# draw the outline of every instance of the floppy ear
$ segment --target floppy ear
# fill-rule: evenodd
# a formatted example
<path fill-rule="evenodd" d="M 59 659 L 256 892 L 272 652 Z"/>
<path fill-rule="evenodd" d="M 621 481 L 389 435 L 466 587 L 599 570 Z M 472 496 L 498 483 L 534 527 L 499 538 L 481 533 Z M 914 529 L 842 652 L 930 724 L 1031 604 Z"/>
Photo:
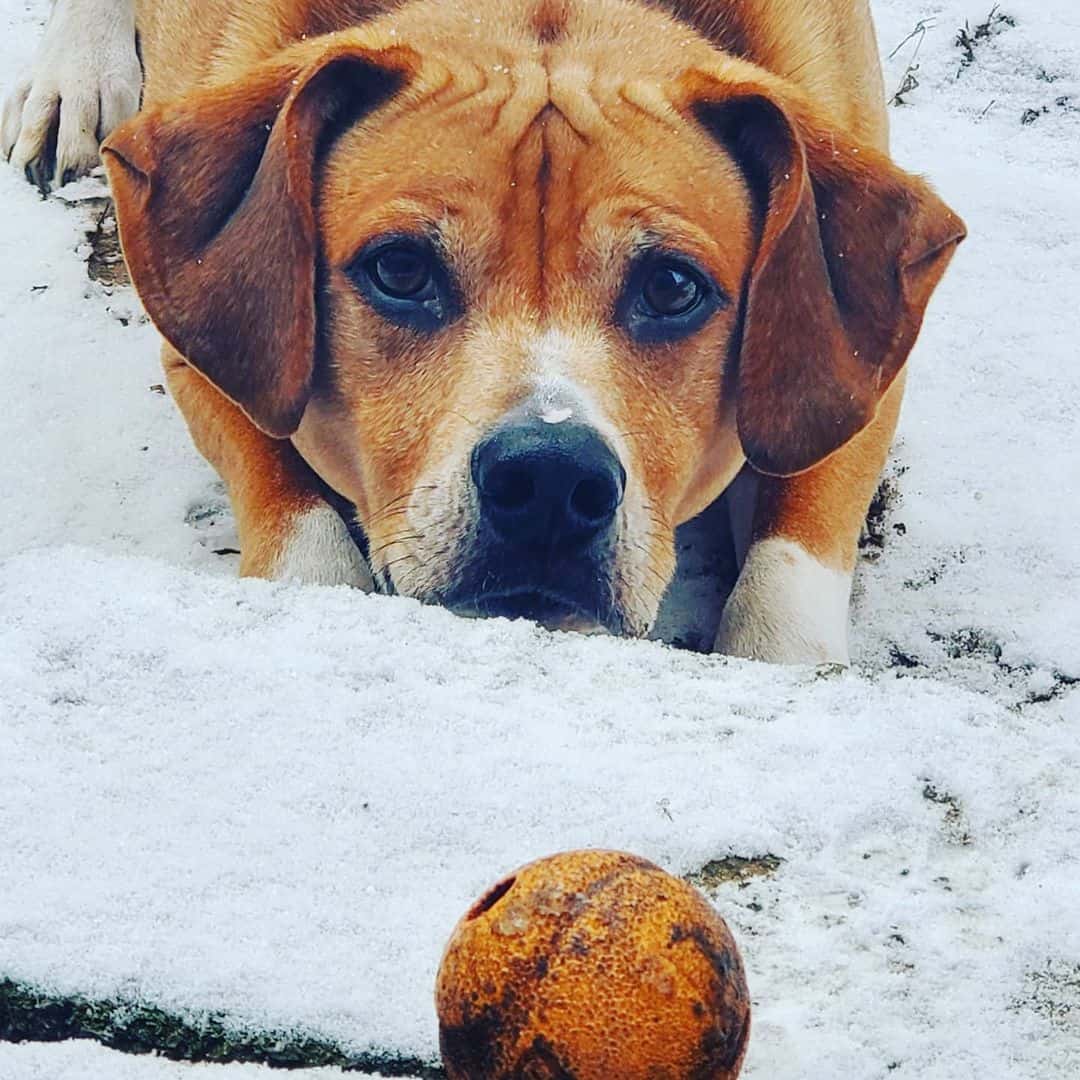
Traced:
<path fill-rule="evenodd" d="M 295 431 L 306 406 L 313 373 L 316 329 L 315 286 L 317 243 L 314 206 L 315 170 L 321 142 L 338 125 L 354 119 L 381 103 L 403 83 L 412 67 L 413 53 L 405 48 L 373 49 L 336 38 L 311 62 L 281 60 L 257 69 L 242 81 L 197 92 L 175 103 L 141 113 L 106 140 L 103 154 L 113 192 L 122 245 L 134 286 L 160 332 L 189 362 L 237 404 L 269 435 L 285 438 Z"/>
<path fill-rule="evenodd" d="M 730 84 L 696 74 L 683 84 L 696 119 L 738 159 L 760 207 L 761 237 L 748 286 L 737 375 L 737 421 L 741 441 L 749 462 L 762 473 L 784 476 L 806 471 L 833 453 L 871 422 L 881 398 L 903 366 L 920 329 L 926 304 L 965 232 L 963 222 L 920 179 L 900 170 L 884 155 L 818 123 L 806 109 L 797 119 L 779 104 L 775 92 L 760 85 Z"/>

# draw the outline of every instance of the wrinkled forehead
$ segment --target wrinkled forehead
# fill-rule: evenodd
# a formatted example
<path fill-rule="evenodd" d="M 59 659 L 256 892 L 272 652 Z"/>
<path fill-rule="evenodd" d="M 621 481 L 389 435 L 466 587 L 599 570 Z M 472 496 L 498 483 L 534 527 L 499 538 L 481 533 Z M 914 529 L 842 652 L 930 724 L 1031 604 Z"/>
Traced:
<path fill-rule="evenodd" d="M 571 48 L 530 55 L 501 55 L 497 50 L 476 60 L 445 53 L 425 60 L 423 76 L 396 100 L 343 135 L 331 151 L 324 170 L 321 202 L 327 257 L 340 266 L 376 235 L 420 231 L 434 235 L 456 261 L 487 263 L 508 275 L 581 274 L 624 265 L 638 247 L 673 249 L 697 259 L 727 291 L 736 292 L 752 224 L 747 187 L 734 160 L 698 127 L 669 106 L 659 78 L 636 79 L 626 53 L 580 55 Z"/>

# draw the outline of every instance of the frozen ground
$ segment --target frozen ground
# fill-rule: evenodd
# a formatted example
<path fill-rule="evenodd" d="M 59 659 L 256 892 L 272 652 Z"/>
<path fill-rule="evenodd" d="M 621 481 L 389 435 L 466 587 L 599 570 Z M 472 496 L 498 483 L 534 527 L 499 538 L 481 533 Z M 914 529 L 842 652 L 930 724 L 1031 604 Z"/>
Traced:
<path fill-rule="evenodd" d="M 899 86 L 916 47 L 919 85 L 893 113 L 896 157 L 931 177 L 972 230 L 935 300 L 913 364 L 881 554 L 861 569 L 855 619 L 856 669 L 846 674 L 779 670 L 636 643 L 552 636 L 519 624 L 466 622 L 402 601 L 233 580 L 231 523 L 212 475 L 195 455 L 170 401 L 159 393 L 154 339 L 129 292 L 108 293 L 85 276 L 87 209 L 39 199 L 11 172 L 0 169 L 0 361 L 4 392 L 0 476 L 0 976 L 52 996 L 164 1010 L 196 1027 L 212 1019 L 241 1041 L 267 1032 L 363 1054 L 434 1060 L 432 981 L 446 934 L 473 897 L 507 868 L 562 847 L 602 845 L 633 849 L 682 874 L 732 854 L 783 858 L 775 873 L 713 886 L 716 902 L 742 943 L 755 1003 L 755 1029 L 744 1075 L 754 1080 L 801 1080 L 805 1077 L 1064 1080 L 1080 1071 L 1080 550 L 1080 363 L 1080 9 L 1074 0 L 1012 0 L 963 68 L 956 28 L 985 22 L 989 3 L 882 0 L 874 5 L 886 54 L 924 18 L 933 24 L 886 62 L 890 93 Z M 91 1044 L 0 1046 L 1 1080 L 262 1077 L 255 1066 L 203 1068 L 119 1055 Z M 12 71 L 36 38 L 45 5 L 0 0 L 0 71 Z"/>

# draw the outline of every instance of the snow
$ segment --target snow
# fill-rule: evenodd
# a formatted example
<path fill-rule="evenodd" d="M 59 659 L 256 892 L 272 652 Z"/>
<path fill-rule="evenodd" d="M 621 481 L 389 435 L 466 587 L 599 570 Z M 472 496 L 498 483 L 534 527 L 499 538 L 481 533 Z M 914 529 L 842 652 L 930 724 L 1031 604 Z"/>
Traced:
<path fill-rule="evenodd" d="M 863 662 L 881 664 L 894 643 L 945 678 L 958 676 L 942 644 L 928 640 L 928 630 L 947 639 L 964 628 L 979 628 L 1000 643 L 1007 663 L 1065 667 L 1075 676 L 1080 670 L 1080 546 L 1075 533 L 1080 501 L 1080 448 L 1077 295 L 1080 285 L 1080 6 L 1071 0 L 1029 0 L 1003 6 L 1017 21 L 977 48 L 977 60 L 958 75 L 960 51 L 952 46 L 957 26 L 983 22 L 989 9 L 969 3 L 875 3 L 882 52 L 891 52 L 921 17 L 936 18 L 917 59 L 921 86 L 910 96 L 911 106 L 892 110 L 895 155 L 908 167 L 925 173 L 966 219 L 970 232 L 933 302 L 912 366 L 897 458 L 908 470 L 902 477 L 904 537 L 862 581 L 865 589 L 854 641 Z M 886 64 L 889 91 L 898 87 L 914 41 Z M 1020 123 L 1025 109 L 1051 109 L 1029 125 Z"/>
<path fill-rule="evenodd" d="M 776 852 L 788 861 L 773 883 L 727 895 L 721 907 L 743 941 L 758 1011 L 752 1068 L 797 1077 L 825 1049 L 841 1075 L 860 1076 L 860 1063 L 909 1062 L 917 1075 L 958 1077 L 967 1049 L 945 1033 L 955 1009 L 986 1011 L 1018 1038 L 1038 1027 L 1038 1017 L 1012 1011 L 1026 972 L 1080 949 L 1067 855 L 1080 818 L 1080 795 L 1067 779 L 1076 765 L 1075 712 L 1012 711 L 990 699 L 928 679 L 761 668 L 639 643 L 546 634 L 525 624 L 459 622 L 448 613 L 330 590 L 217 580 L 162 564 L 66 548 L 12 556 L 0 569 L 0 603 L 15 616 L 0 637 L 0 677 L 15 717 L 0 775 L 12 847 L 5 853 L 2 969 L 8 977 L 94 998 L 135 994 L 171 1011 L 222 1010 L 241 1027 L 295 1027 L 358 1051 L 376 1047 L 429 1055 L 435 1041 L 431 989 L 442 944 L 460 913 L 498 874 L 539 853 L 589 844 L 633 849 L 681 873 L 728 852 Z M 923 793 L 928 784 L 959 801 L 959 821 Z M 78 581 L 77 592 L 40 583 Z M 885 1002 L 893 1023 L 875 1021 Z M 927 1046 L 908 1046 L 913 1028 Z"/>
<path fill-rule="evenodd" d="M 14 173 L 0 168 L 0 199 L 8 209 L 0 239 L 0 376 L 5 386 L 0 467 L 0 974 L 54 993 L 148 1003 L 191 1018 L 220 1013 L 238 1031 L 298 1031 L 358 1053 L 375 1049 L 435 1060 L 434 974 L 450 927 L 484 887 L 518 864 L 565 847 L 608 846 L 634 850 L 681 874 L 729 853 L 782 856 L 777 874 L 718 888 L 715 902 L 741 942 L 755 1004 L 746 1078 L 792 1080 L 826 1071 L 837 1078 L 1071 1078 L 1080 1068 L 1080 781 L 1080 590 L 1077 296 L 1080 291 L 1080 110 L 1080 26 L 1076 0 L 1014 0 L 1005 9 L 1017 22 L 977 46 L 977 61 L 960 72 L 955 28 L 984 21 L 989 7 L 958 0 L 878 0 L 874 6 L 884 53 L 930 16 L 910 105 L 891 111 L 896 158 L 934 181 L 972 230 L 935 299 L 914 358 L 895 462 L 901 501 L 887 514 L 885 550 L 858 575 L 851 672 L 786 670 L 682 652 L 651 643 L 556 635 L 506 621 L 468 622 L 405 600 L 235 580 L 235 533 L 220 486 L 196 454 L 160 382 L 155 336 L 126 290 L 109 294 L 85 276 L 86 207 L 39 199 Z M 4 1080 L 262 1076 L 255 1066 L 202 1067 L 128 1056 L 84 1043 L 0 1045 Z M 0 70 L 13 72 L 33 45 L 46 5 L 8 0 L 0 11 Z M 889 91 L 899 85 L 917 38 L 886 62 Z"/>
<path fill-rule="evenodd" d="M 12 1044 L 0 1042 L 0 1075 L 11 1080 L 282 1080 L 283 1074 L 289 1080 L 342 1080 L 356 1073 L 348 1074 L 338 1069 L 302 1069 L 286 1073 L 263 1066 L 244 1064 L 223 1065 L 215 1064 L 194 1065 L 152 1056 L 127 1055 L 90 1043 L 81 1042 Z M 378 1074 L 365 1074 L 376 1080 L 380 1080 Z"/>

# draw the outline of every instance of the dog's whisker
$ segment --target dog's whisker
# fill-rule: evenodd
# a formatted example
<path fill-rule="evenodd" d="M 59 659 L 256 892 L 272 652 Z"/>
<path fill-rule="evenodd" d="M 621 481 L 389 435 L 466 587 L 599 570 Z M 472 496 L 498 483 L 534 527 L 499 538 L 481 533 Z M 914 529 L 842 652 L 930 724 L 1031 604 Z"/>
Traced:
<path fill-rule="evenodd" d="M 649 552 L 643 544 L 635 545 L 635 549 L 645 556 L 646 560 L 642 565 L 642 570 L 654 577 L 661 587 L 661 591 L 666 590 L 671 581 L 662 574 L 656 568 L 652 566 L 649 560 Z"/>
<path fill-rule="evenodd" d="M 413 533 L 400 534 L 385 541 L 369 555 L 371 559 L 376 559 L 391 547 L 411 541 L 419 541 L 423 539 L 423 534 Z"/>
<path fill-rule="evenodd" d="M 396 594 L 402 594 L 403 590 L 400 584 L 395 583 L 391 572 L 392 567 L 408 560 L 413 560 L 419 563 L 418 556 L 408 551 L 407 553 L 397 558 L 383 564 L 380 569 L 392 586 Z"/>
<path fill-rule="evenodd" d="M 657 507 L 650 503 L 644 503 L 643 508 L 644 512 L 657 524 L 661 525 L 664 531 L 670 532 L 674 531 L 667 519 Z"/>
<path fill-rule="evenodd" d="M 416 494 L 426 491 L 435 490 L 440 485 L 434 484 L 427 484 L 418 486 L 400 494 L 386 503 L 378 510 L 371 515 L 365 520 L 358 520 L 359 525 L 367 530 L 373 528 L 387 517 L 393 514 L 406 512 L 410 509 L 410 505 L 400 506 L 403 501 L 412 499 Z"/>
<path fill-rule="evenodd" d="M 466 423 L 475 428 L 479 429 L 481 425 L 463 414 L 451 409 L 447 408 L 443 410 L 446 414 L 454 416 L 462 420 Z"/>
<path fill-rule="evenodd" d="M 401 500 L 411 498 L 414 494 L 424 491 L 433 490 L 439 486 L 436 484 L 427 484 L 414 487 L 402 492 L 384 504 L 372 517 L 376 517 L 388 508 L 400 502 Z"/>
<path fill-rule="evenodd" d="M 410 510 L 410 506 L 401 506 L 392 509 L 386 512 L 376 519 L 373 519 L 366 523 L 358 522 L 368 533 L 372 532 L 376 528 L 397 517 L 407 514 Z"/>

